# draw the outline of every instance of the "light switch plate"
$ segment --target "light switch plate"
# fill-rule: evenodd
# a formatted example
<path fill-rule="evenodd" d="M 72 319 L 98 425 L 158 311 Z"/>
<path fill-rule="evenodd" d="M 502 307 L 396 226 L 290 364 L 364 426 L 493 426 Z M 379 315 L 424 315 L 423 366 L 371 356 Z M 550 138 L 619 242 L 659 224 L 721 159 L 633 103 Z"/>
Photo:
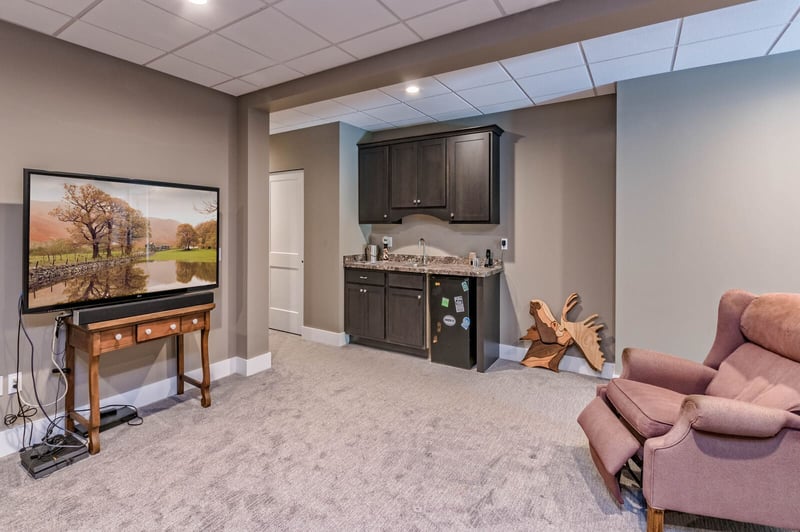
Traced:
<path fill-rule="evenodd" d="M 392 246 L 392 237 L 388 236 L 383 236 L 382 242 L 386 247 L 391 248 Z"/>

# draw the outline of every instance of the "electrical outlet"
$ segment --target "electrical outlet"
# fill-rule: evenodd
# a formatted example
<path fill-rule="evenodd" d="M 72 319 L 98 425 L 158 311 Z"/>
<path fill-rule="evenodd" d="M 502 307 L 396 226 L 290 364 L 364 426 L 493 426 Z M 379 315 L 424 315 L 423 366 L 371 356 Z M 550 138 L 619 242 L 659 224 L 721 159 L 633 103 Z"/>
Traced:
<path fill-rule="evenodd" d="M 18 388 L 18 384 L 21 378 L 21 374 L 19 373 L 8 374 L 7 380 L 8 384 L 8 393 L 9 395 L 17 393 Z"/>
<path fill-rule="evenodd" d="M 500 241 L 500 249 L 503 250 L 508 250 L 509 245 L 509 241 L 508 238 L 501 238 Z"/>
<path fill-rule="evenodd" d="M 3 383 L 3 376 L 0 376 L 0 396 L 2 396 L 4 392 Z"/>

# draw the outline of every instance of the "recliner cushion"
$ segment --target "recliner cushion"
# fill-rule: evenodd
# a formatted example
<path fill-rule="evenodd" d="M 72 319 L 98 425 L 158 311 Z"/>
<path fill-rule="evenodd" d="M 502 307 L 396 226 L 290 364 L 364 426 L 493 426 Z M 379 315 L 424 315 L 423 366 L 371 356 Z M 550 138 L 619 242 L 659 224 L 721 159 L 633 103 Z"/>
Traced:
<path fill-rule="evenodd" d="M 759 296 L 750 303 L 743 313 L 740 324 L 740 329 L 745 338 L 766 349 L 796 362 L 800 362 L 800 294 L 784 293 L 774 293 Z"/>
<path fill-rule="evenodd" d="M 668 432 L 678 418 L 681 405 L 685 395 L 668 389 L 627 379 L 616 378 L 610 381 L 607 388 L 607 397 L 617 411 L 633 429 L 645 438 L 650 438 L 660 436 Z"/>
<path fill-rule="evenodd" d="M 744 401 L 762 406 L 792 411 L 800 411 L 800 364 L 763 348 L 753 343 L 747 342 L 735 350 L 720 366 L 719 370 L 706 389 L 706 395 L 722 397 Z"/>

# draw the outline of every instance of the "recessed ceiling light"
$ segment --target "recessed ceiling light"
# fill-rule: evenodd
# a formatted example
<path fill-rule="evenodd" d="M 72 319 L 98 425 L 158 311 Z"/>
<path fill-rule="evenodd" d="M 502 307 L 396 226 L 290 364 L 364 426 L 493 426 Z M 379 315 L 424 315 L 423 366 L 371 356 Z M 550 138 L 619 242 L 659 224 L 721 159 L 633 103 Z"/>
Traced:
<path fill-rule="evenodd" d="M 417 94 L 420 90 L 418 86 L 414 85 L 410 85 L 405 88 L 405 91 L 409 94 Z"/>
<path fill-rule="evenodd" d="M 208 0 L 189 0 L 190 3 L 198 5 L 204 5 L 206 4 Z"/>

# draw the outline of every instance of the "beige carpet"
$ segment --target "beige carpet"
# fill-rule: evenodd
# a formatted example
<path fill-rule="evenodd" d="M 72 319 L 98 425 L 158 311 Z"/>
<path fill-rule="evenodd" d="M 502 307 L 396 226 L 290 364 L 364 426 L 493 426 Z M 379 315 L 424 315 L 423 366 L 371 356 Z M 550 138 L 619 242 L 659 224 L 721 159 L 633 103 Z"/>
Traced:
<path fill-rule="evenodd" d="M 593 396 L 596 379 L 568 373 L 556 374 L 500 360 L 486 375 L 438 365 L 413 357 L 356 346 L 333 348 L 307 342 L 286 334 L 272 333 L 273 370 L 248 378 L 233 376 L 213 384 L 211 409 L 201 409 L 195 389 L 182 398 L 170 398 L 146 409 L 142 427 L 117 427 L 102 434 L 102 452 L 39 481 L 30 480 L 14 455 L 0 460 L 0 478 L 4 478 L 1 530 L 466 530 L 586 531 L 645 530 L 642 496 L 637 489 L 627 490 L 624 508 L 615 506 L 590 462 L 586 441 L 574 419 Z M 761 527 L 668 512 L 666 530 L 767 530 Z"/>

